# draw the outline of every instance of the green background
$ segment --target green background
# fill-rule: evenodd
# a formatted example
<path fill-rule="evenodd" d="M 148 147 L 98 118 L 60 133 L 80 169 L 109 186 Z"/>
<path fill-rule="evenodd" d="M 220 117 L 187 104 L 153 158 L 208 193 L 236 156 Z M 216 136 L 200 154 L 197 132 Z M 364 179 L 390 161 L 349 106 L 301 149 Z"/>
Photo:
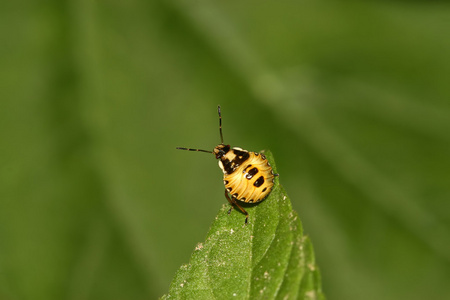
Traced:
<path fill-rule="evenodd" d="M 0 299 L 155 299 L 168 291 L 169 283 L 180 265 L 187 262 L 197 242 L 203 240 L 218 210 L 225 201 L 220 171 L 211 154 L 176 151 L 176 146 L 212 149 L 219 141 L 216 106 L 222 104 L 225 143 L 255 151 L 270 149 L 274 155 L 281 181 L 312 240 L 323 279 L 323 290 L 329 299 L 450 299 L 450 37 L 450 5 L 443 1 L 343 1 L 215 1 L 195 0 L 149 1 L 3 1 L 0 14 Z"/>

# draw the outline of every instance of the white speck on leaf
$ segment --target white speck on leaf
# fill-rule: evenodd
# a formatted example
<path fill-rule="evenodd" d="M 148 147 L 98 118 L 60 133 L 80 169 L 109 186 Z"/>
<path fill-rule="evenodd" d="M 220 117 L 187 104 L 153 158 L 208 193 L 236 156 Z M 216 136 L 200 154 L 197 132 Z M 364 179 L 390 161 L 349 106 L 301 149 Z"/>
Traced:
<path fill-rule="evenodd" d="M 217 266 L 223 266 L 227 263 L 225 261 L 221 261 L 217 263 Z"/>

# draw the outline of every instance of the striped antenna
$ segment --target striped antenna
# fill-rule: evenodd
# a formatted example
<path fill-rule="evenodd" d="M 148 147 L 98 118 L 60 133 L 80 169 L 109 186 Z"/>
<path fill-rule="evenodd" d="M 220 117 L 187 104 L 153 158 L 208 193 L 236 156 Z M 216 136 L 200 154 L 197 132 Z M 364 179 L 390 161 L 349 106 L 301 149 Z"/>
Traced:
<path fill-rule="evenodd" d="M 175 148 L 181 150 L 194 151 L 201 152 L 212 153 L 212 151 L 205 150 L 199 149 L 186 148 L 182 147 L 177 147 Z"/>
<path fill-rule="evenodd" d="M 219 124 L 219 128 L 221 141 L 221 145 L 223 145 L 223 139 L 222 128 L 222 124 L 221 109 L 219 104 L 218 106 Z M 201 152 L 212 153 L 214 152 L 206 150 L 190 148 L 180 147 L 176 147 L 176 149 L 183 150 L 192 151 Z"/>
<path fill-rule="evenodd" d="M 218 109 L 219 121 L 219 128 L 221 140 L 221 144 L 223 145 L 224 144 L 223 141 L 222 127 L 222 123 L 221 110 L 220 105 L 218 105 Z"/>

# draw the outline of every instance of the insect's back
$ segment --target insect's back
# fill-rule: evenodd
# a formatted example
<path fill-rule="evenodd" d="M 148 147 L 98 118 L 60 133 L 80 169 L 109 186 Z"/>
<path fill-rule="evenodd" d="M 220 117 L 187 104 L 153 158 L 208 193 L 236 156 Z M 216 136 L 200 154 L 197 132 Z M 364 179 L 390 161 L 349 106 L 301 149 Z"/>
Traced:
<path fill-rule="evenodd" d="M 237 165 L 235 164 L 231 172 L 226 171 L 227 168 L 223 168 L 224 174 L 224 182 L 226 190 L 237 200 L 245 202 L 254 203 L 262 201 L 271 191 L 274 184 L 274 174 L 272 168 L 264 155 L 253 152 L 248 152 L 239 148 L 235 148 L 230 151 L 231 152 L 242 154 L 234 158 L 235 159 L 230 162 L 237 161 Z M 226 164 L 226 157 L 220 161 Z"/>

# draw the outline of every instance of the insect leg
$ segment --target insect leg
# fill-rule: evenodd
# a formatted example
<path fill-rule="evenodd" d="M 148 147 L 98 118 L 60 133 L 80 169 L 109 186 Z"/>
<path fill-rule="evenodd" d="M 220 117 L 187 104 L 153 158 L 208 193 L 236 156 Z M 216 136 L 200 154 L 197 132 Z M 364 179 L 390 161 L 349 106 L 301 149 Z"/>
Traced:
<path fill-rule="evenodd" d="M 231 207 L 229 211 L 228 212 L 229 215 L 235 204 L 240 210 L 240 211 L 246 215 L 245 224 L 249 223 L 248 222 L 248 218 L 249 216 L 248 214 L 236 201 L 234 197 L 230 197 L 227 190 L 225 188 L 225 196 L 230 204 L 231 204 Z"/>
<path fill-rule="evenodd" d="M 228 214 L 230 214 L 234 207 L 235 202 L 236 203 L 233 199 L 232 201 L 229 196 L 227 191 L 225 189 L 225 195 L 229 203 L 230 203 L 231 207 L 228 211 Z"/>

